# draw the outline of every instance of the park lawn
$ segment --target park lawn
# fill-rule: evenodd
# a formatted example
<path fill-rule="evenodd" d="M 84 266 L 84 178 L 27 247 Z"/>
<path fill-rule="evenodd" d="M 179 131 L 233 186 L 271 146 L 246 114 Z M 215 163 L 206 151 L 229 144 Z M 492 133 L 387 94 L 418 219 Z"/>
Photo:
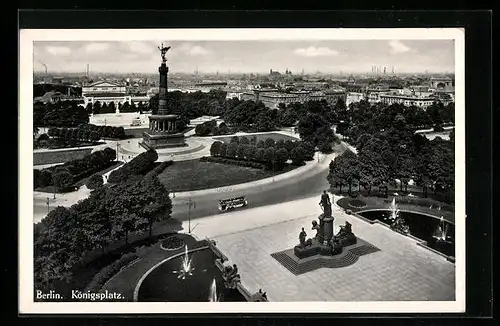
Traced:
<path fill-rule="evenodd" d="M 63 163 L 74 160 L 83 158 L 83 157 L 92 153 L 93 147 L 88 147 L 84 148 L 72 149 L 57 151 L 53 151 L 33 152 L 33 165 L 42 165 L 59 163 Z"/>
<path fill-rule="evenodd" d="M 243 183 L 259 180 L 273 176 L 273 171 L 250 168 L 233 165 L 208 162 L 201 162 L 197 159 L 194 160 L 174 162 L 174 164 L 164 170 L 158 177 L 161 182 L 166 186 L 168 190 L 177 192 L 198 190 L 228 186 Z M 275 175 L 289 171 L 296 167 L 288 166 L 282 171 L 277 171 Z"/>

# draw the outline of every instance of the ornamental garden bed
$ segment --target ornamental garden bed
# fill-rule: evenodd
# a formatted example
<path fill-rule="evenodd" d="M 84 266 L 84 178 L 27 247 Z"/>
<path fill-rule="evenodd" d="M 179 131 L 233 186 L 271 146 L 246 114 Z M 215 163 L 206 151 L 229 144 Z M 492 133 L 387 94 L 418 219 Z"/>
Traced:
<path fill-rule="evenodd" d="M 348 206 L 355 208 L 363 208 L 367 206 L 367 204 L 363 201 L 359 199 L 352 199 L 348 201 Z"/>
<path fill-rule="evenodd" d="M 182 248 L 186 245 L 184 240 L 180 238 L 180 237 L 176 235 L 173 235 L 166 238 L 166 239 L 161 242 L 161 247 L 166 250 L 168 251 L 172 251 L 177 250 Z"/>

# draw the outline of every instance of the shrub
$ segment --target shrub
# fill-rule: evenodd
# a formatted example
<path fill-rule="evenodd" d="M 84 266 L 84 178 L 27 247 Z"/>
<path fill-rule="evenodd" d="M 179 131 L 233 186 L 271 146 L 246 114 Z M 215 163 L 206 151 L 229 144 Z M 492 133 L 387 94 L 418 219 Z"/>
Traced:
<path fill-rule="evenodd" d="M 124 165 L 120 168 L 111 172 L 108 178 L 108 182 L 115 183 L 126 180 L 132 176 L 137 175 L 142 175 L 150 171 L 153 167 L 155 162 L 158 158 L 158 154 L 153 148 L 147 151 L 140 154 Z"/>
<path fill-rule="evenodd" d="M 218 156 L 220 155 L 222 142 L 220 141 L 214 141 L 216 142 L 212 143 L 210 150 L 211 155 L 214 156 Z"/>
<path fill-rule="evenodd" d="M 92 292 L 96 292 L 100 291 L 104 284 L 116 274 L 123 268 L 139 257 L 136 253 L 130 253 L 123 255 L 120 259 L 105 267 L 95 275 L 90 283 L 86 287 L 84 292 L 90 291 Z"/>
<path fill-rule="evenodd" d="M 87 188 L 93 190 L 98 188 L 102 186 L 103 184 L 103 179 L 102 175 L 95 174 L 88 178 L 88 179 L 86 183 Z"/>
<path fill-rule="evenodd" d="M 65 189 L 69 187 L 73 182 L 73 175 L 66 169 L 62 169 L 60 170 L 56 170 L 56 171 L 52 176 L 52 181 L 55 186 L 61 189 Z"/>

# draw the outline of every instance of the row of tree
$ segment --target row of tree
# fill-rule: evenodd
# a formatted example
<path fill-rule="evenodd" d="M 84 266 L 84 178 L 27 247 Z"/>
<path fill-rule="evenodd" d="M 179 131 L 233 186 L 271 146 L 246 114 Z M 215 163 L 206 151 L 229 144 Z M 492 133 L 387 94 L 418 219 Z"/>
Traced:
<path fill-rule="evenodd" d="M 60 165 L 40 170 L 34 169 L 34 188 L 51 186 L 52 185 L 62 189 L 66 189 L 77 181 L 103 169 L 108 167 L 110 163 L 116 159 L 116 151 L 110 148 L 105 148 L 104 150 L 98 151 L 85 156 L 81 159 L 70 161 Z"/>
<path fill-rule="evenodd" d="M 100 134 L 96 131 L 92 131 L 88 129 L 87 130 L 78 128 L 54 127 L 53 128 L 49 128 L 48 133 L 49 136 L 55 138 L 66 140 L 73 140 L 89 142 L 97 142 L 100 138 Z"/>
<path fill-rule="evenodd" d="M 97 132 L 100 138 L 115 138 L 122 139 L 126 137 L 125 130 L 122 126 L 115 127 L 113 126 L 108 126 L 89 124 L 83 124 L 78 126 L 78 129 L 85 130 L 89 130 L 92 132 Z"/>
<path fill-rule="evenodd" d="M 123 239 L 128 243 L 128 238 L 130 234 L 148 231 L 151 235 L 152 226 L 155 222 L 170 218 L 172 205 L 168 192 L 155 175 L 159 171 L 155 169 L 139 181 L 129 180 L 109 186 L 107 184 L 92 191 L 89 197 L 68 208 L 58 207 L 52 211 L 39 223 L 34 226 L 34 252 L 35 288 L 44 290 L 57 289 L 57 284 L 62 284 L 71 281 L 74 271 L 81 267 L 82 260 L 88 253 L 103 250 L 113 242 Z"/>
<path fill-rule="evenodd" d="M 128 102 L 121 103 L 120 101 L 117 106 L 112 100 L 109 104 L 105 102 L 101 103 L 99 100 L 93 103 L 88 103 L 86 107 L 87 114 L 103 114 L 116 113 L 117 108 L 120 113 L 135 112 L 143 113 L 143 112 L 148 110 L 148 106 L 140 102 L 136 105 L 133 101 L 130 105 Z"/>
<path fill-rule="evenodd" d="M 52 127 L 50 126 L 59 127 L 75 127 L 81 124 L 88 123 L 89 121 L 89 113 L 80 105 L 75 101 L 61 101 L 59 102 L 46 104 L 39 102 L 34 103 L 33 112 L 33 125 L 40 127 Z"/>
<path fill-rule="evenodd" d="M 296 165 L 302 165 L 305 161 L 314 159 L 314 146 L 308 142 L 296 141 L 285 141 L 281 140 L 276 143 L 271 137 L 252 144 L 248 138 L 242 137 L 238 141 L 233 137 L 228 145 L 223 142 L 217 141 L 213 143 L 210 149 L 211 155 L 215 157 L 235 158 L 252 162 L 264 163 L 269 168 L 280 170 L 285 166 L 288 160 L 292 160 L 292 163 Z"/>

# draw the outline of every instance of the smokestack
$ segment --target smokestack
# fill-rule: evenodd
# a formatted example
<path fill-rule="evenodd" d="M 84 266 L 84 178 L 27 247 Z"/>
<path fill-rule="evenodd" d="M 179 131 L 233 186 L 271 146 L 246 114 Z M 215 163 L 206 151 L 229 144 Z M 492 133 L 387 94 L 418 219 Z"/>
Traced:
<path fill-rule="evenodd" d="M 89 77 L 89 64 L 87 64 L 86 76 Z"/>

